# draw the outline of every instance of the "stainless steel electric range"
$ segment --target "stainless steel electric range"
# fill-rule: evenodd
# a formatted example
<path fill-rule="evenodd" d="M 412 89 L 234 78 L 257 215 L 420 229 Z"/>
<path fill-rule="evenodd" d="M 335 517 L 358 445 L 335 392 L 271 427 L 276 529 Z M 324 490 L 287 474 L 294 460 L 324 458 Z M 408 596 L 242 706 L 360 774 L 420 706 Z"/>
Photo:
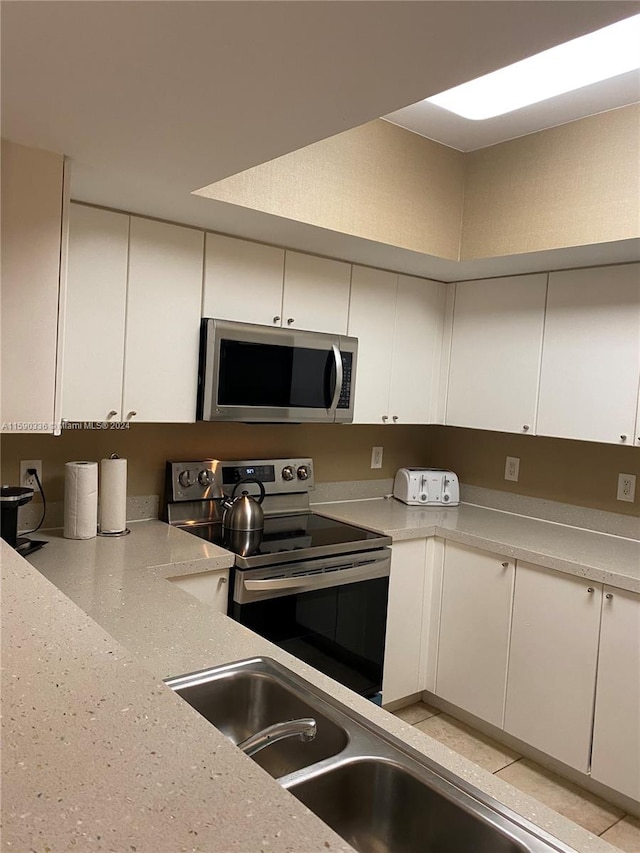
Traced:
<path fill-rule="evenodd" d="M 374 697 L 381 689 L 389 579 L 391 539 L 369 530 L 332 520 L 310 510 L 309 494 L 314 488 L 314 470 L 311 458 L 264 460 L 167 462 L 164 513 L 166 522 L 234 552 L 228 612 L 232 618 L 364 696 Z M 264 484 L 264 528 L 260 531 L 238 532 L 224 529 L 222 498 L 230 495 L 238 480 L 248 477 L 258 479 Z M 243 488 L 257 497 L 259 488 L 256 483 L 243 483 Z"/>

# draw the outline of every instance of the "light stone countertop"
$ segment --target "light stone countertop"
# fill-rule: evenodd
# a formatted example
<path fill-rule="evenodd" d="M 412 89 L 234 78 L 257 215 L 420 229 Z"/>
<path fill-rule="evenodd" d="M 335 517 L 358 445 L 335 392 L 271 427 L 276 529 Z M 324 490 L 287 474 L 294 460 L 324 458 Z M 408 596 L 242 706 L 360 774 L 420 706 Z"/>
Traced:
<path fill-rule="evenodd" d="M 420 732 L 193 598 L 165 578 L 225 567 L 231 563 L 231 555 L 188 534 L 155 521 L 131 523 L 132 535 L 116 540 L 69 541 L 54 532 L 47 546 L 29 558 L 42 575 L 2 542 L 3 594 L 3 850 L 66 851 L 70 849 L 167 853 L 178 851 L 265 853 L 351 850 L 351 848 L 162 683 L 160 679 L 257 655 L 273 657 L 374 722 L 583 853 L 614 853 L 615 848 Z"/>
<path fill-rule="evenodd" d="M 408 506 L 393 497 L 362 500 L 315 504 L 312 508 L 319 513 L 345 522 L 363 526 L 392 537 L 394 541 L 436 536 L 495 552 L 508 557 L 522 560 L 635 592 L 640 592 L 640 541 L 469 504 L 447 509 Z"/>

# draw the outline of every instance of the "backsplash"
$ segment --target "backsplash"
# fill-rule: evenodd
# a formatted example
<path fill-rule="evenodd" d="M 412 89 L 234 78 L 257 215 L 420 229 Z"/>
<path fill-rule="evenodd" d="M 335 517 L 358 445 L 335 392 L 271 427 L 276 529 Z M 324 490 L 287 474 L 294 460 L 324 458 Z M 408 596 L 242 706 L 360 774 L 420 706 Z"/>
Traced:
<path fill-rule="evenodd" d="M 405 465 L 451 468 L 465 485 L 538 498 L 630 516 L 640 516 L 640 502 L 628 503 L 616 501 L 617 476 L 621 472 L 637 475 L 640 489 L 640 454 L 636 448 L 440 426 L 358 425 L 263 425 L 198 423 L 193 425 L 171 424 L 132 424 L 128 430 L 68 430 L 58 437 L 42 435 L 4 435 L 0 454 L 3 484 L 18 484 L 20 459 L 41 459 L 43 463 L 43 485 L 53 513 L 45 522 L 48 527 L 56 524 L 54 504 L 62 502 L 64 494 L 64 463 L 71 460 L 97 460 L 114 452 L 129 460 L 128 492 L 131 499 L 162 495 L 166 459 L 209 458 L 274 458 L 293 455 L 313 457 L 318 487 L 312 501 L 332 500 L 332 483 L 350 484 L 346 491 L 340 488 L 340 499 L 374 496 L 388 492 L 397 468 Z M 506 455 L 520 458 L 519 482 L 503 480 Z M 384 447 L 382 469 L 370 469 L 371 447 Z M 30 508 L 33 513 L 39 501 L 35 499 Z"/>

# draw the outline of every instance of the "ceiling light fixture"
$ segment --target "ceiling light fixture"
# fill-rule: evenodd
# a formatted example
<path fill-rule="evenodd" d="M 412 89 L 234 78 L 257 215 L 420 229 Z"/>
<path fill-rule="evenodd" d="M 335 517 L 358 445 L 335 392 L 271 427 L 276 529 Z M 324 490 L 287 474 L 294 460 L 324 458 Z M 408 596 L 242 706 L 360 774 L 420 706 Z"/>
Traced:
<path fill-rule="evenodd" d="M 434 104 L 471 120 L 481 120 L 494 117 L 609 78 L 640 68 L 640 14 L 562 44 L 426 99 L 428 103 Z"/>

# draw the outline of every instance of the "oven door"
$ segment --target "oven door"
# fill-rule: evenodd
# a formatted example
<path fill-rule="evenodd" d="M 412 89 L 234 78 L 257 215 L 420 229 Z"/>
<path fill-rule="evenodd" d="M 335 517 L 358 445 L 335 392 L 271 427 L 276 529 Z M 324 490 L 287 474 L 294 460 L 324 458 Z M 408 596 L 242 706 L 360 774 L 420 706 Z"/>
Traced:
<path fill-rule="evenodd" d="M 381 691 L 387 609 L 390 561 L 390 548 L 259 569 L 236 569 L 230 615 L 245 626 L 341 683 L 368 698 Z"/>

